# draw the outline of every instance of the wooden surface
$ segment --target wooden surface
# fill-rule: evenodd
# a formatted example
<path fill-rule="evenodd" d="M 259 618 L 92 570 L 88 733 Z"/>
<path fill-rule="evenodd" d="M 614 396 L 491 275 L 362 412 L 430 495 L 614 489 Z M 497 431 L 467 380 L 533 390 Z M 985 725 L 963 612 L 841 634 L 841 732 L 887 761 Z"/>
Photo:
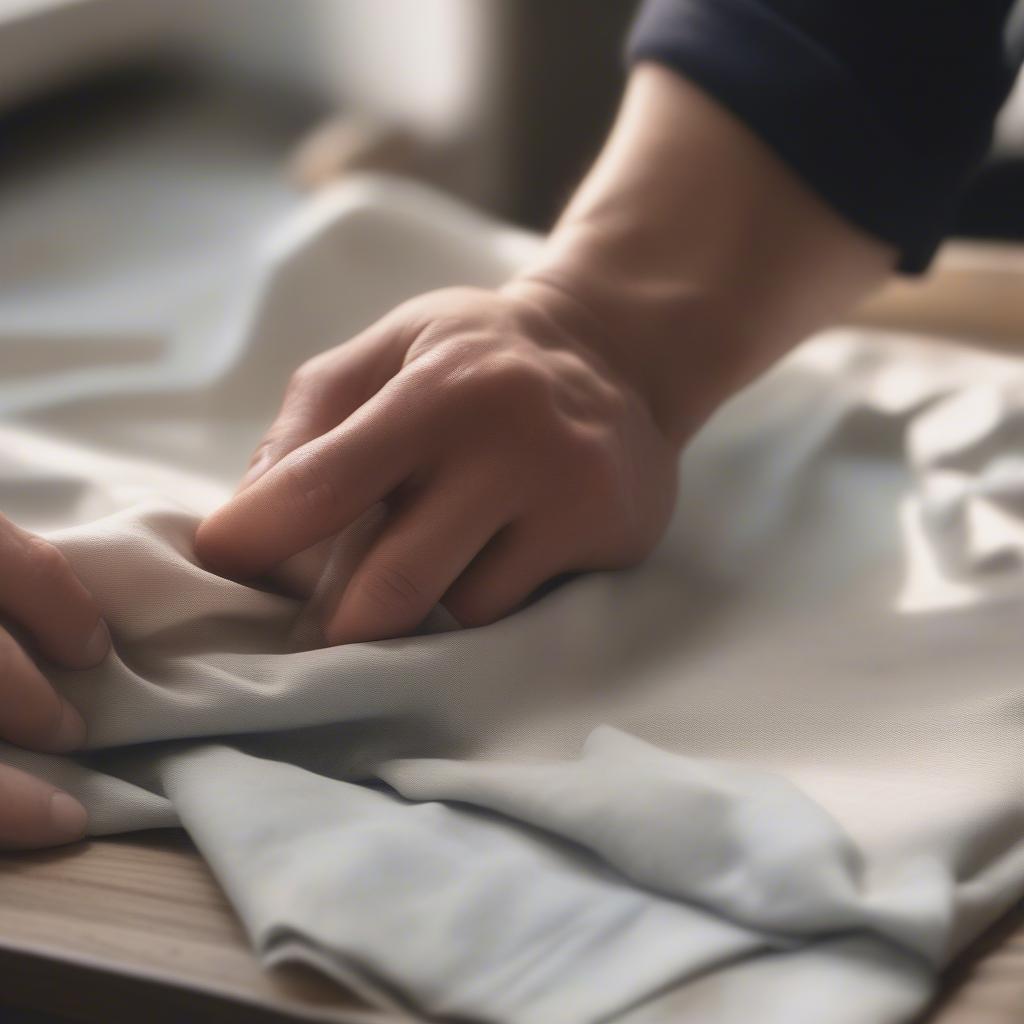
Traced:
<path fill-rule="evenodd" d="M 6 1020 L 5 1007 L 51 1012 L 66 1020 L 102 1024 L 145 1020 L 147 1024 L 179 1024 L 183 1021 L 265 1024 L 276 1021 L 395 1022 L 400 1017 L 372 1013 L 332 983 L 305 969 L 261 969 L 238 923 L 201 858 L 179 833 L 164 832 L 102 840 L 42 853 L 0 855 L 0 1020 Z M 1024 1020 L 1024 911 L 1024 906 L 1006 919 L 952 970 L 948 989 L 925 1019 L 928 1024 L 1021 1024 Z"/>
<path fill-rule="evenodd" d="M 4 1007 L 49 1011 L 71 1020 L 113 1024 L 120 1021 L 177 1024 L 185 1020 L 265 1022 L 292 1019 L 340 1022 L 395 1021 L 400 1018 L 370 1013 L 354 998 L 315 972 L 299 968 L 261 969 L 238 922 L 201 858 L 181 832 L 162 831 L 89 842 L 58 850 L 0 856 L 0 1020 L 6 1020 Z"/>
<path fill-rule="evenodd" d="M 947 972 L 946 983 L 934 1006 L 922 1024 L 1021 1024 L 1024 1020 L 1024 901 L 1017 908 L 1007 915 L 969 949 Z"/>
<path fill-rule="evenodd" d="M 956 241 L 943 246 L 928 274 L 920 277 L 893 277 L 889 284 L 871 297 L 852 314 L 848 321 L 854 325 L 913 332 L 999 350 L 1024 351 L 1024 245 Z"/>

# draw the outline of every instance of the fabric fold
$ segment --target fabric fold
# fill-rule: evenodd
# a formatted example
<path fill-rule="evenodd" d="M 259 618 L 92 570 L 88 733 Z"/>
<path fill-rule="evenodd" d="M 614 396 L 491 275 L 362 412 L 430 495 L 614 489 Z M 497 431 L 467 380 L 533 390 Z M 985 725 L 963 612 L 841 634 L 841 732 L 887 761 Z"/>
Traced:
<path fill-rule="evenodd" d="M 814 339 L 719 411 L 680 460 L 680 503 L 662 545 L 641 567 L 572 578 L 499 624 L 461 631 L 439 611 L 416 637 L 323 648 L 319 620 L 379 522 L 372 518 L 253 586 L 208 573 L 191 550 L 196 521 L 228 492 L 283 383 L 267 352 L 298 362 L 416 290 L 475 269 L 478 281 L 499 280 L 511 267 L 509 232 L 418 191 L 375 184 L 321 199 L 274 242 L 244 306 L 253 322 L 215 324 L 231 349 L 207 354 L 224 372 L 199 384 L 169 380 L 158 404 L 150 392 L 46 401 L 30 418 L 0 426 L 0 506 L 58 543 L 101 606 L 115 640 L 111 657 L 91 672 L 46 671 L 89 724 L 89 751 L 74 757 L 41 756 L 0 744 L 0 759 L 55 781 L 88 805 L 93 834 L 182 823 L 212 867 L 266 963 L 302 959 L 373 999 L 421 1015 L 544 1024 L 633 1021 L 873 1024 L 908 1020 L 923 1007 L 943 965 L 1024 894 L 1024 688 L 1021 683 L 1024 501 L 1016 448 L 1024 410 L 1021 363 L 905 338 L 840 331 Z M 290 331 L 292 323 L 333 325 L 332 334 Z"/>

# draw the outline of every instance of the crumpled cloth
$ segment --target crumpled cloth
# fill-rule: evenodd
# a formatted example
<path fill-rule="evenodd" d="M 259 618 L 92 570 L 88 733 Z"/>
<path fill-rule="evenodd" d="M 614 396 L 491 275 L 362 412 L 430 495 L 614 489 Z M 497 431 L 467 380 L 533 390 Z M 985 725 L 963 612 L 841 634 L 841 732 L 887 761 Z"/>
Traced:
<path fill-rule="evenodd" d="M 65 758 L 1 747 L 0 759 L 54 780 L 88 805 L 94 834 L 182 824 L 204 854 L 265 962 L 306 961 L 381 1004 L 435 1017 L 547 1024 L 595 1021 L 876 1024 L 909 1020 L 926 1004 L 942 966 L 1024 893 L 1024 363 L 919 340 L 839 331 L 813 339 L 720 411 L 682 456 L 679 506 L 663 544 L 637 569 L 571 578 L 506 621 L 461 631 L 440 610 L 416 637 L 323 649 L 316 616 L 374 526 L 372 518 L 255 587 L 217 578 L 197 563 L 191 541 L 198 518 L 225 497 L 277 402 L 288 366 L 337 341 L 412 292 L 449 282 L 497 282 L 522 260 L 534 242 L 415 187 L 370 181 L 347 186 L 312 203 L 271 239 L 259 268 L 190 317 L 154 365 L 41 374 L 0 388 L 0 509 L 54 538 L 98 600 L 112 629 L 114 653 L 92 672 L 48 674 L 89 723 L 89 752 Z"/>

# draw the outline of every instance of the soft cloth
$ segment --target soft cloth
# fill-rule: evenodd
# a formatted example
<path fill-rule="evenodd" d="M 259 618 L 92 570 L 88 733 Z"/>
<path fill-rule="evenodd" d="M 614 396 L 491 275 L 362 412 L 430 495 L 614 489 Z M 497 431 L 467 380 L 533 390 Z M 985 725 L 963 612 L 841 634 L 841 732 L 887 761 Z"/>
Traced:
<path fill-rule="evenodd" d="M 318 201 L 273 241 L 264 267 L 239 294 L 192 317 L 158 366 L 35 379 L 0 393 L 11 413 L 0 433 L 0 506 L 25 527 L 49 531 L 99 600 L 113 631 L 114 653 L 93 672 L 49 674 L 90 724 L 90 754 L 68 759 L 2 748 L 0 758 L 52 779 L 87 803 L 95 834 L 182 823 L 211 864 L 265 961 L 305 960 L 379 1002 L 434 1016 L 545 1024 L 603 1021 L 875 1024 L 908 1020 L 925 1005 L 942 965 L 1024 894 L 1024 460 L 1024 366 L 1019 362 L 903 339 L 835 333 L 812 341 L 720 412 L 682 458 L 680 506 L 662 546 L 638 569 L 573 578 L 498 625 L 459 631 L 440 611 L 418 637 L 322 649 L 316 611 L 374 525 L 369 521 L 255 588 L 215 577 L 196 563 L 191 544 L 197 518 L 225 497 L 284 386 L 285 367 L 338 340 L 412 291 L 457 280 L 495 281 L 514 267 L 531 242 L 408 187 L 360 184 Z"/>

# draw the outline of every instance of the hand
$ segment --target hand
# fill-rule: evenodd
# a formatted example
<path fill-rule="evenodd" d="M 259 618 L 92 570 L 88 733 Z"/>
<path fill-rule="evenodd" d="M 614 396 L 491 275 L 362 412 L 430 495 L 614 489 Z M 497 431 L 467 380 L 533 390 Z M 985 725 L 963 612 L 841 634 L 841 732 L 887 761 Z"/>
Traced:
<path fill-rule="evenodd" d="M 525 285 L 499 292 L 451 288 L 407 302 L 350 342 L 313 358 L 293 375 L 281 411 L 257 450 L 239 494 L 200 525 L 195 544 L 201 560 L 227 576 L 257 577 L 313 544 L 339 532 L 380 501 L 387 505 L 387 523 L 358 566 L 324 626 L 332 644 L 393 637 L 413 630 L 439 600 L 467 627 L 490 623 L 515 610 L 541 583 L 568 571 L 627 566 L 645 557 L 665 529 L 675 499 L 676 447 L 660 432 L 643 397 L 589 346 L 584 335 L 596 327 L 549 302 L 544 289 Z"/>
<path fill-rule="evenodd" d="M 32 647 L 48 659 L 67 668 L 91 668 L 104 658 L 110 646 L 109 634 L 92 599 L 61 553 L 45 540 L 23 531 L 0 515 L 0 617 L 32 639 Z M 87 728 L 77 711 L 52 688 L 34 662 L 30 649 L 7 630 L 0 626 L 0 739 L 29 749 L 53 753 L 70 751 L 82 745 Z M 77 840 L 85 831 L 86 811 L 75 799 L 52 786 L 21 771 L 0 765 L 0 848 L 18 848 L 54 845 Z"/>

